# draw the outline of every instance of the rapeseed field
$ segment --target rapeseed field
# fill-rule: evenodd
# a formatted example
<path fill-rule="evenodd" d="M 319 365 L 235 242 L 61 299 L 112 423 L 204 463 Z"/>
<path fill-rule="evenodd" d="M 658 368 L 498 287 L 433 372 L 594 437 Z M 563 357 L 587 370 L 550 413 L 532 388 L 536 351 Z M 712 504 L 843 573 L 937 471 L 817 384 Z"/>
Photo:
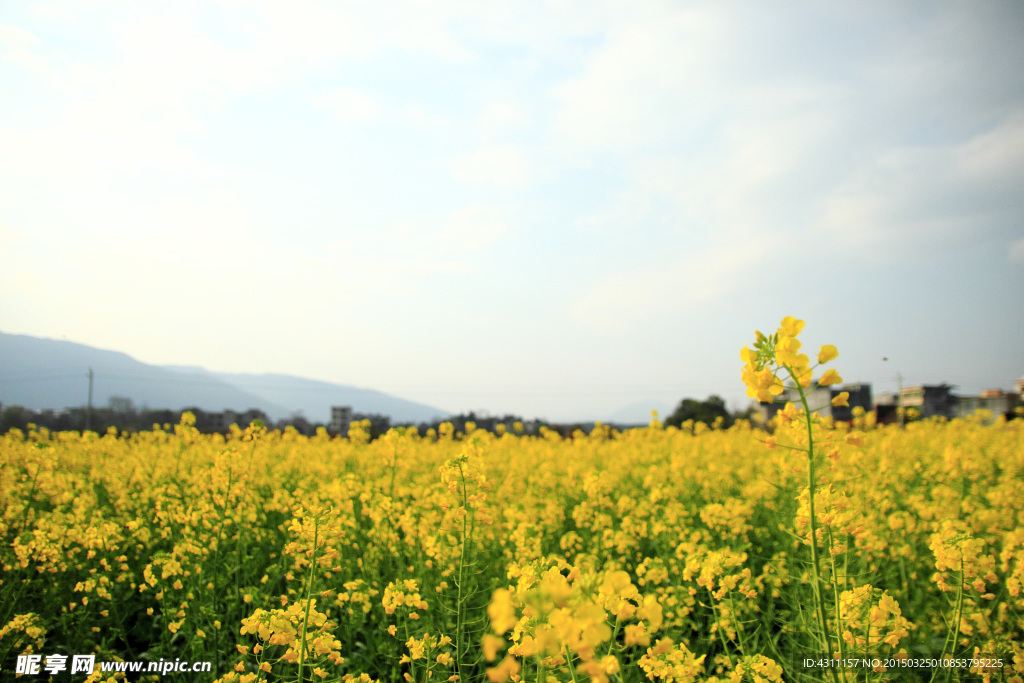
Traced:
<path fill-rule="evenodd" d="M 447 423 L 436 433 L 397 428 L 371 442 L 366 424 L 356 423 L 346 439 L 268 430 L 257 424 L 222 435 L 201 435 L 187 412 L 178 423 L 135 434 L 12 432 L 0 437 L 0 673 L 12 681 L 18 656 L 92 654 L 99 661 L 209 661 L 210 673 L 141 674 L 141 681 L 612 681 L 969 680 L 1024 681 L 1024 420 L 922 420 L 900 427 L 876 425 L 869 413 L 835 425 L 806 403 L 787 405 L 769 426 L 741 421 L 727 430 L 701 423 L 618 431 L 598 424 L 590 433 L 525 435 L 518 423 L 492 434 L 469 425 L 459 434 Z M 836 370 L 822 370 L 839 352 L 824 345 L 814 362 L 799 350 L 803 322 L 788 317 L 773 336 L 757 333 L 753 347 L 744 349 L 742 377 L 753 397 L 770 400 L 787 384 L 804 390 L 841 381 Z M 53 673 L 53 681 L 138 680 L 139 674 L 99 671 L 89 674 Z"/>

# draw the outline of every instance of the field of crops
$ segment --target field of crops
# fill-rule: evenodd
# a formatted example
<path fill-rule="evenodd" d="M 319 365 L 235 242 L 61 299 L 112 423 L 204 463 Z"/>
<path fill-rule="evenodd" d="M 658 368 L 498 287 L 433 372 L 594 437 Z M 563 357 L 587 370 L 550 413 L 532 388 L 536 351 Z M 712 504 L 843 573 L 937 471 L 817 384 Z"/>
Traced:
<path fill-rule="evenodd" d="M 744 422 L 725 431 L 692 424 L 615 432 L 603 426 L 565 439 L 550 431 L 537 436 L 472 430 L 423 434 L 397 429 L 371 442 L 357 424 L 349 439 L 269 432 L 256 425 L 224 437 L 199 435 L 186 414 L 179 425 L 132 435 L 29 432 L 0 436 L 0 565 L 0 668 L 9 681 L 18 655 L 96 654 L 97 660 L 210 661 L 211 673 L 168 673 L 157 680 L 585 681 L 1018 680 L 1024 671 L 1024 421 L 928 421 L 882 428 L 861 417 L 852 425 L 815 421 L 814 534 L 811 530 L 806 421 L 788 409 L 771 435 Z M 53 680 L 125 680 L 99 671 L 91 677 L 62 671 Z M 934 659 L 960 660 L 947 667 L 930 665 Z M 829 654 L 845 668 L 822 666 Z"/>

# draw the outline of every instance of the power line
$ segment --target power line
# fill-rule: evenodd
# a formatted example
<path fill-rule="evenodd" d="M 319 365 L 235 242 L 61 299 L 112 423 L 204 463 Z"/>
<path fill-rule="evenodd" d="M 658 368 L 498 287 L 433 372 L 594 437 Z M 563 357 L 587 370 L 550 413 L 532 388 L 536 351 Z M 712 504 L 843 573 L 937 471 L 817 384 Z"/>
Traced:
<path fill-rule="evenodd" d="M 315 380 L 305 380 L 291 384 L 272 383 L 246 384 L 236 384 L 214 377 L 175 377 L 135 375 L 113 372 L 109 373 L 95 373 L 99 379 L 142 383 L 200 385 L 246 392 L 259 391 L 293 391 L 307 393 L 335 393 L 349 391 L 428 396 L 543 397 L 605 396 L 675 394 L 680 392 L 679 387 L 663 387 L 640 389 L 629 388 L 617 389 L 543 390 L 465 390 L 397 389 L 383 390 L 341 385 Z M 0 377 L 0 383 L 45 381 L 80 377 L 79 373 L 58 373 L 54 374 L 22 375 Z"/>
<path fill-rule="evenodd" d="M 3 377 L 0 377 L 0 382 L 11 382 L 34 381 L 57 379 L 75 378 L 80 377 L 79 371 L 74 373 L 65 373 L 42 375 L 19 375 Z"/>
<path fill-rule="evenodd" d="M 92 429 L 91 428 L 93 408 L 92 404 L 93 396 L 93 385 L 94 373 L 92 368 L 90 366 L 88 373 L 89 384 L 88 387 L 88 408 L 86 418 L 86 430 Z"/>
<path fill-rule="evenodd" d="M 668 388 L 666 389 L 640 389 L 618 390 L 593 390 L 585 389 L 569 391 L 532 391 L 528 390 L 520 391 L 505 391 L 469 390 L 447 391 L 417 390 L 413 391 L 397 390 L 389 390 L 406 395 L 462 395 L 485 396 L 581 396 L 604 395 L 612 396 L 619 395 L 637 395 L 644 396 L 654 394 L 679 394 L 679 388 Z"/>

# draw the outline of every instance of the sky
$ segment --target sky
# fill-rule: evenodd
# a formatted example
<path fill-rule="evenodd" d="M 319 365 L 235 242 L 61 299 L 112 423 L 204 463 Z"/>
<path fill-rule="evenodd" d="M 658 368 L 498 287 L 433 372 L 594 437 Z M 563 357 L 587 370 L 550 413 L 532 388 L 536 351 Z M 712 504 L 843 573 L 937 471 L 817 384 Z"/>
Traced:
<path fill-rule="evenodd" d="M 0 5 L 0 331 L 66 340 L 122 351 L 146 363 L 196 365 L 223 372 L 284 373 L 371 388 L 449 410 L 566 420 L 604 417 L 628 405 L 674 406 L 683 397 L 723 396 L 734 409 L 747 405 L 738 350 L 789 314 L 805 320 L 804 348 L 834 343 L 841 355 L 833 364 L 845 381 L 871 382 L 876 394 L 903 385 L 951 383 L 963 394 L 1012 386 L 1024 369 L 1024 13 L 1012 2 L 602 2 L 598 1 L 278 2 L 41 2 Z"/>

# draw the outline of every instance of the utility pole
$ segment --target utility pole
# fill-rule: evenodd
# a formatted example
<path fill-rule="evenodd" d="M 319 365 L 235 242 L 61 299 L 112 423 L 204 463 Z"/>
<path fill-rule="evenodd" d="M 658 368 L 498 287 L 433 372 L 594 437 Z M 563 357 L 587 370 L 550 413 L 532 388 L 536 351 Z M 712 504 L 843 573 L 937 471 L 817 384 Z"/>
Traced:
<path fill-rule="evenodd" d="M 86 419 L 86 431 L 91 430 L 92 422 L 92 416 L 93 410 L 92 406 L 93 396 L 93 383 L 94 373 L 92 368 L 90 366 L 88 374 L 89 383 L 88 388 L 88 399 Z"/>
<path fill-rule="evenodd" d="M 902 376 L 898 372 L 896 376 L 898 385 L 899 411 L 898 410 L 899 424 L 901 429 L 905 429 L 905 410 L 903 401 L 902 384 Z"/>
<path fill-rule="evenodd" d="M 905 411 L 903 402 L 902 383 L 902 377 L 901 373 L 897 372 L 896 376 L 898 387 L 897 401 L 898 403 L 898 422 L 901 429 L 905 428 Z M 889 357 L 883 357 L 883 362 L 887 362 Z"/>

